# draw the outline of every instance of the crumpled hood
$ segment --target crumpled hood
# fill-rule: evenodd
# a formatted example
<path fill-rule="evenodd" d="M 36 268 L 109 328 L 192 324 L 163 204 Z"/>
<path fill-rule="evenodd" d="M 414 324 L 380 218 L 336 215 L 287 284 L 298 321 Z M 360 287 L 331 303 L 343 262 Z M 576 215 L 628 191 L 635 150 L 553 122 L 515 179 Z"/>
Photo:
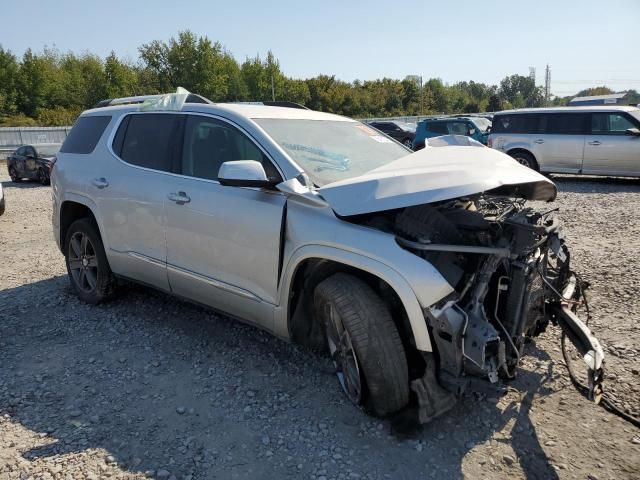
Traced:
<path fill-rule="evenodd" d="M 556 197 L 557 189 L 549 179 L 529 168 L 521 165 L 508 155 L 486 147 L 481 148 L 470 146 L 449 146 L 440 148 L 425 148 L 360 176 L 322 186 L 318 191 L 338 215 L 346 216 L 369 213 L 446 200 L 486 192 L 535 200 L 552 201 Z"/>

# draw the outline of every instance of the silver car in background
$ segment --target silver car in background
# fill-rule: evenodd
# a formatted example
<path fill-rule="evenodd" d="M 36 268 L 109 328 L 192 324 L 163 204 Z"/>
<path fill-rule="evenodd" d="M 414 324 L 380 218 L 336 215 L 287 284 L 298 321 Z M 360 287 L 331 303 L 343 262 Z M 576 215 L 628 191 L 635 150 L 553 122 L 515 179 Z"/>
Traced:
<path fill-rule="evenodd" d="M 214 104 L 199 97 L 180 102 L 177 93 L 140 105 L 105 106 L 82 113 L 62 146 L 52 173 L 54 236 L 65 258 L 71 285 L 81 299 L 94 304 L 113 298 L 122 277 L 227 313 L 282 338 L 327 351 L 335 364 L 337 377 L 348 399 L 382 417 L 413 405 L 424 423 L 452 407 L 469 374 L 495 381 L 514 377 L 527 338 L 540 334 L 551 320 L 561 326 L 579 346 L 591 374 L 592 392 L 597 393 L 603 361 L 602 348 L 573 311 L 582 294 L 582 283 L 569 267 L 569 253 L 553 210 L 540 214 L 525 205 L 525 199 L 553 201 L 558 191 L 550 180 L 503 154 L 464 137 L 464 146 L 434 146 L 415 153 L 370 127 L 349 118 L 305 109 L 256 105 Z"/>
<path fill-rule="evenodd" d="M 508 154 L 524 165 L 544 173 L 562 173 L 619 176 L 640 176 L 640 109 L 628 106 L 595 106 L 591 107 L 567 107 L 513 110 L 498 112 L 494 117 L 488 146 Z"/>

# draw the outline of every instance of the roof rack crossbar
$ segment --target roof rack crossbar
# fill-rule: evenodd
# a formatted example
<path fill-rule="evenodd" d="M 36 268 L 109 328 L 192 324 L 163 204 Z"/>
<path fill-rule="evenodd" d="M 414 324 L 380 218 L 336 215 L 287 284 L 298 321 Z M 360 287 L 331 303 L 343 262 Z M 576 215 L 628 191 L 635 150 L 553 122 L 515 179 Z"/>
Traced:
<path fill-rule="evenodd" d="M 157 94 L 155 95 L 148 95 L 125 97 L 102 100 L 95 104 L 93 108 L 101 108 L 118 105 L 135 104 L 140 104 L 147 100 L 161 97 L 165 94 Z M 185 103 L 206 103 L 211 104 L 212 102 L 206 98 L 200 95 L 190 93 L 187 98 Z"/>

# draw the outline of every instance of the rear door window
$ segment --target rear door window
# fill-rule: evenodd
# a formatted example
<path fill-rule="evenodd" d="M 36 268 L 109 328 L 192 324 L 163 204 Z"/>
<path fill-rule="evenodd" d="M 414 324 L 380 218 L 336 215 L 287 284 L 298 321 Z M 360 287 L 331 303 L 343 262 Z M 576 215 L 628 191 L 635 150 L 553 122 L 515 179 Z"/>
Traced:
<path fill-rule="evenodd" d="M 433 122 L 427 124 L 427 130 L 432 131 L 430 132 L 438 133 L 443 135 L 447 135 L 449 133 L 446 122 Z"/>
<path fill-rule="evenodd" d="M 150 169 L 171 172 L 176 172 L 174 159 L 177 155 L 180 116 L 175 114 L 145 113 L 130 115 L 123 120 L 114 139 L 114 149 L 121 159 L 130 164 Z"/>
<path fill-rule="evenodd" d="M 635 125 L 624 115 L 620 113 L 593 113 L 591 116 L 591 133 L 595 135 L 626 135 L 626 129 L 635 128 Z"/>
<path fill-rule="evenodd" d="M 550 134 L 578 135 L 586 133 L 586 125 L 588 117 L 588 114 L 582 113 L 548 113 L 542 115 L 541 122 L 541 129 L 543 133 Z"/>
<path fill-rule="evenodd" d="M 110 121 L 112 116 L 85 116 L 79 118 L 74 125 L 72 129 L 62 145 L 60 152 L 64 153 L 83 154 L 87 154 L 92 153 Z"/>

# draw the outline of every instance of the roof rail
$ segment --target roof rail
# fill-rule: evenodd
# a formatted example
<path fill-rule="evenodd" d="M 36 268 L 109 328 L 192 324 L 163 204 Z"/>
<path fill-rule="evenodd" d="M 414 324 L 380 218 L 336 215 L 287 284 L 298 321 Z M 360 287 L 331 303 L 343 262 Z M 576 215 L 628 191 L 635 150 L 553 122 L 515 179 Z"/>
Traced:
<path fill-rule="evenodd" d="M 236 102 L 228 102 L 235 104 L 258 105 L 271 106 L 292 108 L 303 109 L 309 110 L 309 108 L 305 106 L 298 103 L 287 101 L 240 101 Z"/>
<path fill-rule="evenodd" d="M 151 95 L 135 96 L 118 98 L 101 100 L 92 107 L 94 108 L 101 108 L 110 106 L 132 104 L 138 104 L 150 99 L 162 97 L 165 94 L 159 94 L 155 95 Z M 200 95 L 189 93 L 185 102 L 186 103 L 206 103 L 211 104 L 212 102 L 206 98 Z"/>

